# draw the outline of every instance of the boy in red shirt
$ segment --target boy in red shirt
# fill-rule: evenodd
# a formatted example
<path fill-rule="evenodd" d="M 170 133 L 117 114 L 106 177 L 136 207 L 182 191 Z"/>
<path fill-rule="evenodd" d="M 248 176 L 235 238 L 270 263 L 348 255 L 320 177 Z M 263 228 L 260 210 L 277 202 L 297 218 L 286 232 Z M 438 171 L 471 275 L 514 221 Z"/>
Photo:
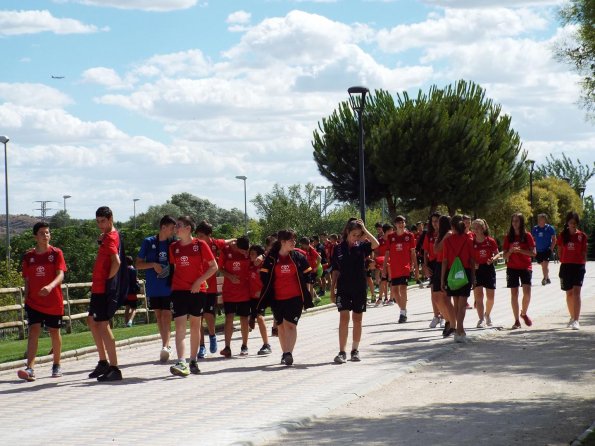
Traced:
<path fill-rule="evenodd" d="M 312 270 L 308 275 L 307 280 L 307 287 L 314 300 L 314 304 L 320 301 L 320 298 L 315 291 L 315 285 L 317 277 L 318 266 L 321 261 L 321 257 L 314 247 L 311 246 L 310 241 L 307 237 L 302 237 L 300 240 L 300 246 L 305 255 Z"/>
<path fill-rule="evenodd" d="M 415 237 L 410 232 L 406 230 L 406 222 L 404 216 L 397 216 L 395 219 L 395 231 L 387 236 L 387 242 L 385 254 L 385 262 L 384 271 L 387 272 L 387 263 L 390 264 L 391 288 L 396 297 L 397 303 L 400 309 L 400 314 L 398 323 L 405 323 L 407 320 L 407 287 L 412 269 L 415 271 L 415 280 L 419 280 L 419 273 L 416 267 L 417 262 Z"/>
<path fill-rule="evenodd" d="M 50 232 L 49 225 L 44 222 L 34 224 L 33 231 L 36 242 L 36 247 L 30 250 L 24 255 L 22 263 L 22 272 L 25 282 L 25 309 L 27 313 L 29 332 L 27 350 L 27 360 L 26 369 L 17 371 L 19 378 L 29 381 L 35 381 L 34 367 L 39 338 L 43 324 L 47 327 L 51 338 L 53 357 L 52 377 L 62 377 L 60 362 L 61 348 L 61 340 L 60 329 L 64 312 L 63 297 L 62 291 L 60 286 L 67 270 L 62 251 L 50 245 Z"/>

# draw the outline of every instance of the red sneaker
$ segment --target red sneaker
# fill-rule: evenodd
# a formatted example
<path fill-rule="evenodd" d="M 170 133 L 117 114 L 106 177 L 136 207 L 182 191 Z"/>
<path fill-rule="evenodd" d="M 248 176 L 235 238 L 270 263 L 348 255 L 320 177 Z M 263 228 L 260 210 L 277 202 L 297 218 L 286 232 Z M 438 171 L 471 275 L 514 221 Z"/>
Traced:
<path fill-rule="evenodd" d="M 532 326 L 532 321 L 527 314 L 523 315 L 524 314 L 521 314 L 521 318 L 522 318 L 524 322 L 528 327 Z"/>

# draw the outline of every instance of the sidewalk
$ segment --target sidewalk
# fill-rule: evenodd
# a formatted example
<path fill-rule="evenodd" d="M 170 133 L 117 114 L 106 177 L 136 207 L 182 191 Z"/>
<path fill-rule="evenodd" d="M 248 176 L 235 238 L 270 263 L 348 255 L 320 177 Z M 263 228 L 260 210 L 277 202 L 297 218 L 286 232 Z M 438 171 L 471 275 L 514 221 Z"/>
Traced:
<path fill-rule="evenodd" d="M 280 353 L 277 340 L 272 338 L 273 356 L 259 357 L 255 354 L 262 343 L 255 332 L 250 336 L 250 357 L 227 359 L 212 357 L 200 363 L 201 375 L 180 378 L 169 375 L 169 366 L 158 362 L 159 342 L 130 346 L 118 350 L 125 381 L 110 385 L 85 378 L 98 359 L 93 355 L 63 362 L 64 378 L 49 379 L 50 365 L 36 367 L 37 381 L 29 384 L 18 380 L 13 371 L 0 373 L 0 434 L 3 444 L 29 444 L 158 445 L 182 442 L 219 445 L 280 442 L 279 433 L 319 416 L 312 429 L 293 431 L 282 440 L 298 444 L 349 441 L 383 444 L 515 444 L 488 441 L 505 425 L 507 430 L 524 431 L 535 422 L 538 427 L 552 426 L 550 419 L 541 421 L 541 415 L 560 406 L 567 412 L 557 415 L 557 420 L 568 420 L 568 442 L 592 423 L 595 415 L 592 411 L 593 379 L 595 264 L 589 264 L 584 290 L 584 328 L 581 332 L 548 331 L 550 324 L 565 325 L 565 303 L 556 278 L 547 288 L 536 284 L 530 314 L 536 323 L 532 329 L 513 332 L 469 329 L 476 342 L 462 347 L 442 338 L 439 330 L 427 329 L 431 316 L 429 290 L 412 289 L 409 298 L 409 323 L 397 325 L 398 307 L 369 308 L 364 318 L 364 335 L 361 347 L 362 363 L 332 364 L 337 348 L 338 313 L 333 310 L 303 317 L 299 324 L 294 368 L 279 365 Z M 501 288 L 497 293 L 493 319 L 508 327 L 512 324 L 508 290 Z M 459 374 L 451 358 L 456 358 L 465 365 L 464 384 L 475 399 L 462 395 L 457 399 L 448 384 Z M 556 355 L 551 364 L 538 355 L 532 356 L 533 347 L 522 350 L 523 342 Z M 445 427 L 454 424 L 472 443 L 452 442 L 453 434 Z M 589 406 L 577 402 L 574 410 L 566 376 Z M 492 383 L 513 377 L 516 386 L 506 393 Z M 383 396 L 389 399 L 378 408 L 348 405 L 373 402 Z M 512 395 L 524 402 L 527 410 L 514 412 Z M 465 325 L 474 327 L 478 317 L 470 310 Z M 403 436 L 418 430 L 432 440 Z M 236 333 L 231 350 L 237 355 L 240 345 Z M 495 417 L 498 413 L 514 417 L 514 423 Z M 504 357 L 514 353 L 516 362 L 510 367 Z M 475 421 L 480 412 L 492 414 L 492 418 Z M 498 271 L 498 286 L 504 285 L 504 271 Z M 443 402 L 458 402 L 454 406 L 461 415 L 453 417 L 453 406 Z M 540 283 L 540 274 L 536 271 L 533 283 Z M 557 266 L 552 264 L 552 277 L 556 276 Z M 371 393 L 377 398 L 357 398 Z M 420 367 L 431 360 L 432 367 Z M 527 386 L 537 381 L 536 389 Z M 427 417 L 435 417 L 429 425 Z"/>

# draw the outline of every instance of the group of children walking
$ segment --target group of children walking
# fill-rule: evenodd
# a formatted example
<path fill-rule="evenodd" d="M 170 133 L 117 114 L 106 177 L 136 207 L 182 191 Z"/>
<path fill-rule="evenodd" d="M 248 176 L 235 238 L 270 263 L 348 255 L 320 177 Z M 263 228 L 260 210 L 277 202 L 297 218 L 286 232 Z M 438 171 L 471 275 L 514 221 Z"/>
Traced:
<path fill-rule="evenodd" d="M 348 327 L 352 321 L 352 342 L 349 357 L 351 361 L 360 361 L 359 346 L 362 334 L 362 317 L 368 305 L 367 293 L 377 285 L 381 293 L 390 294 L 399 306 L 398 324 L 407 323 L 407 288 L 411 279 L 418 282 L 421 275 L 429 278 L 433 317 L 430 328 L 442 327 L 444 338 L 454 334 L 454 342 L 467 343 L 464 321 L 472 291 L 479 319 L 476 327 L 491 327 L 496 283 L 495 264 L 502 255 L 507 263 L 506 283 L 511 292 L 511 303 L 514 320 L 512 329 L 533 325 L 528 313 L 531 296 L 532 260 L 535 256 L 544 269 L 543 286 L 550 283 L 547 264 L 556 245 L 561 264 L 559 276 L 567 301 L 570 318 L 568 328 L 579 330 L 581 290 L 585 272 L 587 237 L 578 227 L 580 217 L 574 212 L 568 212 L 562 233 L 557 236 L 542 214 L 532 232 L 526 231 L 524 215 L 514 213 L 501 253 L 484 220 L 457 215 L 451 217 L 435 213 L 430 216 L 426 229 L 416 234 L 407 230 L 405 218 L 397 215 L 393 224 L 377 225 L 377 236 L 372 235 L 361 219 L 349 219 L 341 235 L 301 240 L 298 249 L 296 232 L 287 229 L 267 238 L 265 245 L 250 245 L 248 237 L 226 240 L 212 238 L 213 228 L 206 220 L 197 225 L 191 217 L 183 216 L 176 219 L 166 215 L 160 221 L 158 234 L 144 239 L 135 262 L 136 269 L 145 271 L 147 296 L 150 308 L 154 311 L 162 344 L 159 355 L 160 362 L 168 362 L 172 352 L 170 344 L 171 320 L 175 323 L 176 362 L 170 367 L 170 374 L 183 377 L 200 373 L 199 362 L 207 353 L 202 320 L 207 324 L 209 352 L 214 355 L 219 349 L 214 325 L 217 308 L 217 271 L 223 278 L 222 298 L 225 315 L 223 357 L 231 357 L 234 318 L 239 316 L 241 337 L 240 356 L 248 355 L 248 334 L 257 324 L 262 340 L 258 355 L 270 355 L 272 350 L 264 317 L 266 307 L 271 307 L 274 321 L 272 334 L 279 336 L 281 363 L 291 367 L 297 338 L 297 328 L 302 312 L 314 306 L 317 284 L 323 290 L 327 288 L 339 312 L 339 351 L 333 361 L 340 364 L 347 362 Z M 47 223 L 38 223 L 32 228 L 37 245 L 22 258 L 29 332 L 26 367 L 17 373 L 20 378 L 31 382 L 35 379 L 34 366 L 38 340 L 43 324 L 49 329 L 54 354 L 53 377 L 61 377 L 60 356 L 61 347 L 60 330 L 64 308 L 60 286 L 66 269 L 62 251 L 50 245 L 50 232 Z M 102 206 L 95 214 L 100 233 L 98 253 L 93 270 L 88 323 L 98 351 L 99 362 L 89 376 L 105 382 L 121 380 L 114 337 L 109 324 L 117 309 L 113 298 L 115 278 L 120 268 L 119 233 L 114 229 L 112 210 Z M 190 361 L 186 360 L 185 341 L 188 323 L 190 328 Z M 519 287 L 523 298 L 519 304 Z"/>

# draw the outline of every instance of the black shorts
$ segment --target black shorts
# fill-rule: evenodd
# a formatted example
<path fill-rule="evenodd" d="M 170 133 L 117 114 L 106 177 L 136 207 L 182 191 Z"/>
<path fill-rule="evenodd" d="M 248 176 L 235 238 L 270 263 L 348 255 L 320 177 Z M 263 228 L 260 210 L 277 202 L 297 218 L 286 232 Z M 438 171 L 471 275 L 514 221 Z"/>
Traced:
<path fill-rule="evenodd" d="M 478 268 L 475 272 L 476 282 L 476 287 L 482 287 L 488 289 L 496 289 L 496 272 L 495 268 L 493 264 L 480 264 Z"/>
<path fill-rule="evenodd" d="M 536 255 L 535 259 L 538 264 L 539 264 L 545 261 L 549 263 L 552 253 L 551 249 L 547 249 L 546 251 L 541 252 L 537 252 Z"/>
<path fill-rule="evenodd" d="M 28 325 L 40 324 L 48 328 L 54 328 L 58 329 L 62 327 L 62 315 L 52 315 L 40 312 L 32 308 L 25 304 L 25 309 L 27 316 Z"/>
<path fill-rule="evenodd" d="M 451 290 L 448 286 L 448 280 L 446 280 L 446 292 L 447 296 L 458 297 L 470 297 L 472 285 L 471 280 L 471 270 L 465 267 L 465 272 L 468 279 L 468 284 L 456 290 Z M 445 276 L 447 279 L 449 271 L 447 269 Z"/>
<path fill-rule="evenodd" d="M 561 289 L 564 291 L 570 291 L 574 286 L 582 287 L 586 270 L 584 264 L 579 264 L 563 263 L 560 265 L 559 274 Z"/>
<path fill-rule="evenodd" d="M 138 300 L 126 300 L 125 302 L 125 306 L 127 306 L 133 309 L 137 309 L 138 307 Z"/>
<path fill-rule="evenodd" d="M 218 294 L 216 293 L 206 293 L 204 311 L 204 313 L 215 315 L 216 311 Z"/>
<path fill-rule="evenodd" d="M 284 320 L 297 325 L 302 313 L 303 305 L 303 301 L 301 296 L 297 296 L 286 300 L 272 300 L 271 306 L 276 324 L 281 325 Z"/>
<path fill-rule="evenodd" d="M 359 292 L 351 290 L 338 290 L 336 296 L 336 304 L 338 311 L 352 311 L 355 313 L 362 313 L 366 311 L 367 299 L 367 294 L 365 290 L 363 292 Z"/>
<path fill-rule="evenodd" d="M 430 280 L 432 292 L 442 292 L 441 283 L 441 278 L 442 262 L 435 261 L 431 261 L 428 265 L 432 271 L 432 276 Z"/>
<path fill-rule="evenodd" d="M 96 294 L 98 293 L 92 293 L 91 296 L 89 310 L 89 315 L 93 317 L 94 321 L 99 322 L 108 321 L 113 318 L 118 308 L 117 302 L 112 299 L 108 299 L 107 293 Z"/>
<path fill-rule="evenodd" d="M 399 277 L 393 278 L 391 280 L 391 286 L 395 286 L 408 285 L 409 277 L 407 276 L 403 276 Z"/>
<path fill-rule="evenodd" d="M 251 310 L 250 301 L 246 301 L 242 302 L 223 302 L 224 310 L 226 315 L 230 314 L 234 314 L 243 317 L 247 317 L 251 315 Z"/>
<path fill-rule="evenodd" d="M 506 273 L 507 288 L 519 288 L 519 283 L 522 285 L 527 285 L 531 286 L 532 270 L 527 270 L 507 268 Z"/>
<path fill-rule="evenodd" d="M 164 310 L 171 311 L 171 296 L 156 296 L 154 297 L 149 297 L 149 308 L 152 310 Z"/>
<path fill-rule="evenodd" d="M 188 290 L 177 290 L 172 292 L 171 298 L 172 302 L 172 312 L 174 318 L 190 315 L 196 317 L 201 317 L 204 311 L 205 299 L 206 293 L 202 292 L 198 293 L 192 293 Z"/>
<path fill-rule="evenodd" d="M 252 298 L 250 301 L 250 314 L 255 317 L 258 315 L 265 316 L 265 308 L 258 309 L 258 303 L 260 299 Z"/>

